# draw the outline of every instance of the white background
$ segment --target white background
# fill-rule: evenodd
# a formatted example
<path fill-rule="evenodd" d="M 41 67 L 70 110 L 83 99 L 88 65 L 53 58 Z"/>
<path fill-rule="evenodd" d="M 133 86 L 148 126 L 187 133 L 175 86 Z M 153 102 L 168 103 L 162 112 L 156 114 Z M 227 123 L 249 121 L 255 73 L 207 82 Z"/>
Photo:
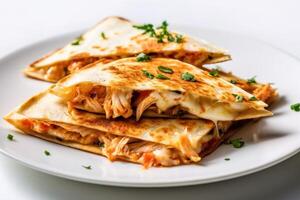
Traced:
<path fill-rule="evenodd" d="M 297 58 L 300 58 L 300 2 L 295 0 L 275 1 L 267 0 L 263 1 L 255 0 L 248 1 L 220 0 L 206 1 L 176 0 L 166 1 L 126 0 L 91 1 L 85 0 L 51 0 L 47 1 L 35 0 L 18 1 L 14 0 L 0 0 L 0 58 L 19 48 L 41 40 L 90 27 L 102 18 L 111 15 L 119 15 L 142 23 L 149 22 L 157 24 L 166 19 L 172 24 L 191 25 L 203 28 L 234 32 L 252 36 L 265 41 Z M 299 176 L 300 162 L 299 154 L 276 166 L 255 174 L 223 182 L 189 187 L 158 189 L 135 189 L 107 187 L 70 181 L 37 172 L 22 166 L 0 154 L 0 199 L 24 199 L 28 200 L 47 199 L 124 199 L 207 199 L 273 199 L 300 199 L 300 180 Z M 288 66 L 282 66 L 287 68 L 288 74 Z"/>

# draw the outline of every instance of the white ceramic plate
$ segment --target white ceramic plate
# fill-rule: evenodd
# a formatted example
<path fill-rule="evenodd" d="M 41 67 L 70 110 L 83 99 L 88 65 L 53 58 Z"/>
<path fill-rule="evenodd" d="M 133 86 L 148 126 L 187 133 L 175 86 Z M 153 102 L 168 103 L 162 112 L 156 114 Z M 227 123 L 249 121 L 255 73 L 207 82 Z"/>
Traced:
<path fill-rule="evenodd" d="M 290 110 L 290 104 L 300 101 L 299 83 L 300 65 L 299 61 L 281 51 L 266 44 L 250 38 L 230 33 L 208 30 L 200 30 L 195 28 L 182 26 L 177 28 L 197 37 L 204 38 L 228 49 L 233 57 L 233 61 L 220 65 L 225 69 L 233 72 L 244 77 L 251 77 L 256 75 L 258 80 L 272 82 L 282 96 L 281 100 L 273 106 L 274 116 L 243 127 L 234 137 L 241 137 L 246 141 L 246 145 L 240 149 L 236 149 L 228 145 L 223 145 L 216 151 L 207 157 L 198 165 L 192 165 L 167 168 L 152 168 L 144 171 L 139 165 L 122 162 L 110 162 L 102 157 L 51 143 L 32 137 L 16 133 L 12 130 L 10 126 L 1 119 L 0 149 L 2 153 L 34 169 L 58 176 L 80 181 L 107 185 L 141 187 L 160 187 L 197 184 L 219 181 L 245 175 L 271 166 L 297 153 L 300 147 L 300 114 Z M 79 34 L 78 33 L 65 35 L 37 43 L 22 49 L 0 60 L 0 85 L 1 89 L 0 116 L 3 116 L 16 106 L 34 94 L 48 87 L 48 83 L 26 78 L 20 71 L 29 63 L 52 50 L 60 47 Z M 10 141 L 5 138 L 8 133 L 15 135 L 15 141 Z M 91 165 L 92 169 L 87 171 L 82 165 Z M 51 152 L 51 156 L 44 156 L 44 150 Z M 230 158 L 230 161 L 225 161 L 224 158 Z"/>

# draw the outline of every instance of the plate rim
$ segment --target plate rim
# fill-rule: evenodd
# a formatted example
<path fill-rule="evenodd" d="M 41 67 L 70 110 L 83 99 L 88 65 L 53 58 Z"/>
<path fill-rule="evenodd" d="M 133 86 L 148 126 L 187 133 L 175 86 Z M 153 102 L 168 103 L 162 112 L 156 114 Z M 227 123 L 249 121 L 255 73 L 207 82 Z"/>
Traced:
<path fill-rule="evenodd" d="M 278 159 L 268 163 L 259 167 L 255 167 L 238 173 L 230 174 L 214 178 L 207 179 L 201 180 L 189 180 L 174 182 L 170 181 L 160 182 L 159 183 L 155 182 L 149 182 L 145 183 L 141 182 L 119 181 L 99 180 L 89 179 L 64 173 L 54 170 L 43 168 L 32 164 L 25 160 L 22 160 L 12 155 L 7 152 L 0 146 L 0 153 L 22 165 L 31 169 L 44 173 L 58 177 L 80 182 L 110 186 L 122 187 L 141 188 L 163 188 L 170 187 L 187 186 L 191 186 L 195 185 L 212 183 L 229 180 L 240 177 L 248 175 L 267 169 L 288 159 L 300 152 L 300 147 L 291 153 Z"/>

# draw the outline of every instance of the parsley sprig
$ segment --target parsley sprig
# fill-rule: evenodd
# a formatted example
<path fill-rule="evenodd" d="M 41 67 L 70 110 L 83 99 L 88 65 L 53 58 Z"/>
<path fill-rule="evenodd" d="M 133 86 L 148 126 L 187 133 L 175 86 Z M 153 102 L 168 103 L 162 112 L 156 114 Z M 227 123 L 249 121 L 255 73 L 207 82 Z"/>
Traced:
<path fill-rule="evenodd" d="M 170 68 L 162 66 L 158 66 L 158 69 L 162 72 L 170 74 L 174 73 L 172 72 L 174 71 Z"/>
<path fill-rule="evenodd" d="M 243 147 L 245 143 L 242 139 L 243 138 L 237 138 L 235 139 L 229 140 L 227 143 L 227 144 L 231 144 L 234 148 L 239 148 Z"/>
<path fill-rule="evenodd" d="M 181 76 L 182 80 L 188 81 L 195 82 L 196 80 L 194 75 L 188 72 L 185 72 L 184 74 L 183 72 Z"/>
<path fill-rule="evenodd" d="M 156 77 L 158 79 L 167 80 L 171 79 L 170 78 L 162 74 L 157 74 Z"/>
<path fill-rule="evenodd" d="M 157 36 L 154 28 L 153 24 L 144 24 L 142 25 L 133 25 L 133 27 L 141 30 L 143 30 L 145 31 L 141 34 L 148 34 L 152 37 L 156 37 Z"/>
<path fill-rule="evenodd" d="M 151 60 L 151 57 L 148 55 L 144 53 L 140 53 L 136 58 L 136 61 L 141 62 L 146 62 Z"/>
<path fill-rule="evenodd" d="M 14 136 L 12 134 L 8 134 L 7 137 L 8 140 L 13 141 L 14 140 Z"/>
<path fill-rule="evenodd" d="M 45 150 L 44 149 L 44 153 L 46 156 L 50 156 L 51 154 L 49 151 Z"/>
<path fill-rule="evenodd" d="M 83 38 L 84 37 L 80 36 L 76 38 L 76 40 L 75 38 L 71 44 L 74 45 L 79 45 L 83 42 Z"/>
<path fill-rule="evenodd" d="M 291 110 L 293 110 L 297 112 L 300 112 L 300 103 L 295 103 L 297 104 L 294 104 L 290 106 Z"/>
<path fill-rule="evenodd" d="M 231 82 L 229 83 L 236 84 L 237 84 L 237 81 L 233 79 L 229 81 Z"/>
<path fill-rule="evenodd" d="M 92 169 L 91 165 L 87 166 L 82 165 L 82 167 L 88 170 L 91 170 Z"/>
<path fill-rule="evenodd" d="M 143 74 L 147 77 L 151 79 L 155 78 L 153 77 L 155 76 L 146 70 L 142 70 Z"/>
<path fill-rule="evenodd" d="M 235 97 L 235 101 L 238 102 L 242 102 L 244 98 L 243 97 L 243 96 L 236 94 L 231 94 Z"/>
<path fill-rule="evenodd" d="M 208 73 L 212 76 L 215 77 L 219 76 L 219 70 L 217 68 L 215 68 L 213 69 Z"/>
<path fill-rule="evenodd" d="M 254 96 L 253 96 L 249 98 L 249 101 L 257 101 L 258 99 Z"/>
<path fill-rule="evenodd" d="M 107 38 L 104 32 L 101 32 L 101 35 L 102 39 L 106 40 Z"/>
<path fill-rule="evenodd" d="M 256 84 L 257 83 L 256 80 L 256 76 L 253 77 L 247 80 L 247 83 L 250 84 Z"/>
<path fill-rule="evenodd" d="M 150 37 L 154 37 L 156 38 L 158 43 L 162 43 L 166 40 L 170 42 L 182 43 L 183 41 L 183 36 L 179 34 L 173 34 L 169 32 L 168 28 L 169 24 L 168 25 L 167 21 L 163 21 L 161 25 L 156 28 L 155 28 L 153 24 L 134 25 L 133 26 L 133 27 L 144 31 L 142 34 L 149 34 Z"/>

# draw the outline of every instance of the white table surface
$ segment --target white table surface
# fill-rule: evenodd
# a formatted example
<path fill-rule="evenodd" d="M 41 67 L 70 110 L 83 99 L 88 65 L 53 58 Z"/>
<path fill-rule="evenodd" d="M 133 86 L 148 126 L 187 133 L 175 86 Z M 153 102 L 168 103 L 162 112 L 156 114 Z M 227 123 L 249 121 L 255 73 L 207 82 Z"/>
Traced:
<path fill-rule="evenodd" d="M 107 1 L 95 0 L 86 1 L 72 0 L 29 0 L 25 1 L 9 0 L 0 0 L 0 58 L 21 47 L 51 37 L 89 27 L 93 25 L 103 17 L 111 15 L 117 15 L 126 17 L 136 21 L 158 23 L 165 19 L 171 23 L 192 25 L 204 28 L 223 30 L 249 35 L 265 41 L 288 53 L 296 59 L 300 58 L 300 26 L 299 22 L 300 16 L 300 2 L 296 0 L 275 1 L 267 0 L 263 1 L 257 0 L 244 1 L 236 0 L 219 1 L 173 0 L 169 1 L 157 0 L 152 1 L 140 0 L 111 0 Z M 289 199 L 300 199 L 300 179 L 299 175 L 300 163 L 300 153 L 284 162 L 268 169 L 254 174 L 222 182 L 188 187 L 157 189 L 142 189 L 110 187 L 88 184 L 67 180 L 38 172 L 25 167 L 0 154 L 0 199 L 6 200 L 15 199 L 33 200 L 68 199 L 74 200 L 79 199 L 167 199 L 203 199 L 207 200 L 216 199 L 270 199 L 274 200 Z"/>

